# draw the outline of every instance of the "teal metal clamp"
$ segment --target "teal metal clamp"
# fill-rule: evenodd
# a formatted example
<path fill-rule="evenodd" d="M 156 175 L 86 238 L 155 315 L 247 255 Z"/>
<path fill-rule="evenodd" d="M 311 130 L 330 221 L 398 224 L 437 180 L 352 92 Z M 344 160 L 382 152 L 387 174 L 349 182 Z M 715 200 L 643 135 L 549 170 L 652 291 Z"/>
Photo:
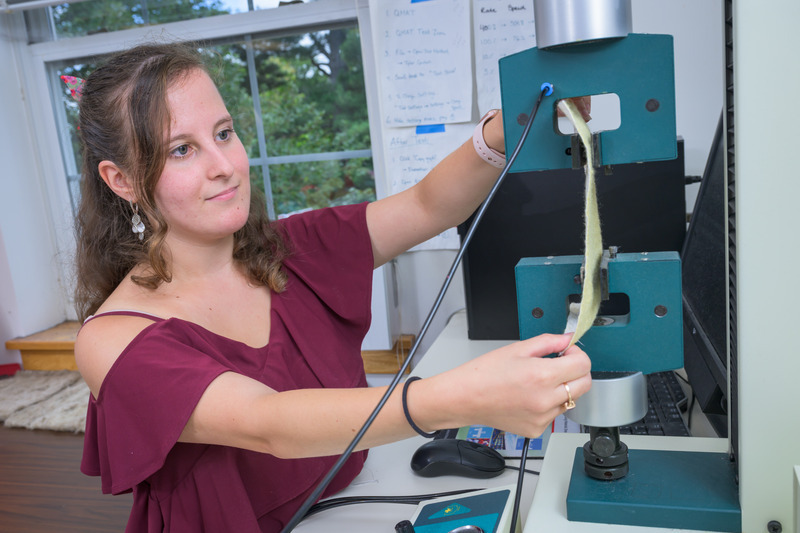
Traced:
<path fill-rule="evenodd" d="M 594 326 L 582 337 L 580 344 L 592 360 L 592 372 L 641 372 L 645 374 L 681 368 L 683 364 L 683 343 L 681 273 L 680 259 L 677 252 L 651 252 L 647 253 L 621 253 L 607 259 L 607 278 L 608 304 L 604 303 Z M 520 338 L 525 339 L 544 333 L 563 333 L 569 311 L 570 300 L 578 300 L 581 293 L 581 268 L 583 256 L 522 258 L 515 268 Z"/>
<path fill-rule="evenodd" d="M 558 132 L 556 106 L 561 99 L 614 93 L 620 98 L 620 127 L 616 130 L 599 132 L 595 135 L 599 151 L 600 166 L 637 162 L 674 159 L 677 155 L 673 38 L 669 35 L 630 34 L 626 38 L 559 47 L 543 50 L 532 48 L 500 59 L 499 64 L 506 153 L 517 145 L 538 94 L 537 89 L 547 83 L 552 83 L 553 97 L 548 99 L 550 106 L 542 106 L 525 143 L 510 171 L 515 172 L 569 168 L 573 167 L 571 137 Z"/>

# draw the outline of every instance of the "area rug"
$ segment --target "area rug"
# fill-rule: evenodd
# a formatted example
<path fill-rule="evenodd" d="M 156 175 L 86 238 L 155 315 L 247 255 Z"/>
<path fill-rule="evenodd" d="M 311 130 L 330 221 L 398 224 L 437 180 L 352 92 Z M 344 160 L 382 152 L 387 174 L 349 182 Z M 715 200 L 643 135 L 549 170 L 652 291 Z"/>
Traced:
<path fill-rule="evenodd" d="M 6 426 L 33 429 L 41 429 L 79 433 L 84 431 L 86 412 L 89 395 L 88 387 L 76 371 L 48 371 L 33 370 L 17 372 L 13 377 L 0 379 L 0 418 Z"/>

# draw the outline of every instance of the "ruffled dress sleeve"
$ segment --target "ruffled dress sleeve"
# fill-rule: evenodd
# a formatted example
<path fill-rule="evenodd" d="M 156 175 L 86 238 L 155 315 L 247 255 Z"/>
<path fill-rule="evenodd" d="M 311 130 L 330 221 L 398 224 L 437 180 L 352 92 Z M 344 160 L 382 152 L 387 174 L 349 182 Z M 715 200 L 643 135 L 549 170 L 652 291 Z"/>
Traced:
<path fill-rule="evenodd" d="M 151 325 L 132 341 L 119 357 L 107 375 L 95 401 L 91 398 L 88 412 L 82 471 L 87 475 L 101 475 L 103 492 L 115 494 L 127 492 L 163 467 L 167 455 L 175 444 L 205 389 L 217 376 L 231 368 L 218 358 L 208 354 L 218 354 L 219 350 L 193 334 L 191 326 L 184 322 L 173 320 L 164 320 Z"/>
<path fill-rule="evenodd" d="M 289 217 L 282 222 L 293 248 L 291 256 L 285 263 L 289 279 L 287 290 L 273 300 L 273 316 L 287 332 L 288 338 L 304 356 L 300 361 L 311 369 L 322 387 L 349 387 L 366 386 L 366 381 L 360 349 L 371 322 L 372 279 L 374 268 L 374 258 L 366 221 L 366 203 L 335 208 L 321 209 Z"/>

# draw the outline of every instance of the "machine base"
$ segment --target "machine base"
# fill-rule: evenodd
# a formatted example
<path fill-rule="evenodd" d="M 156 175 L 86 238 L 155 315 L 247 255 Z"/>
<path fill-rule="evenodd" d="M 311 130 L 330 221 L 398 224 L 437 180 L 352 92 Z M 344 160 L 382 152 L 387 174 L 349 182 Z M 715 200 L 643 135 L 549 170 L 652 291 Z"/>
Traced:
<path fill-rule="evenodd" d="M 735 469 L 726 453 L 630 449 L 629 454 L 630 471 L 626 477 L 612 481 L 601 481 L 588 476 L 584 471 L 584 451 L 580 448 L 575 452 L 571 479 L 567 497 L 567 516 L 569 521 L 575 521 L 726 532 L 741 532 L 741 513 L 735 481 Z"/>
<path fill-rule="evenodd" d="M 567 497 L 576 448 L 583 446 L 587 438 L 587 434 L 573 433 L 556 433 L 551 436 L 534 494 L 532 504 L 525 517 L 524 533 L 558 532 L 565 533 L 697 533 L 693 529 L 655 528 L 645 526 L 625 525 L 571 521 L 567 519 Z M 626 435 L 623 440 L 631 450 L 674 450 L 721 453 L 726 454 L 729 446 L 728 439 L 695 437 L 667 437 Z"/>

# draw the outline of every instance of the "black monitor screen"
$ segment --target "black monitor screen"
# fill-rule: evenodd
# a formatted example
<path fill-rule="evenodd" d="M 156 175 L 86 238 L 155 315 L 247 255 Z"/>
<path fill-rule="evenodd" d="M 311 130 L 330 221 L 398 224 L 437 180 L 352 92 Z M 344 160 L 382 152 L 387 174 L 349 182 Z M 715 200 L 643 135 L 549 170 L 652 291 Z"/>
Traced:
<path fill-rule="evenodd" d="M 683 285 L 685 368 L 698 401 L 718 434 L 727 435 L 727 378 L 726 359 L 727 347 L 726 258 L 725 205 L 725 173 L 723 125 L 720 119 L 707 162 L 681 255 Z"/>

